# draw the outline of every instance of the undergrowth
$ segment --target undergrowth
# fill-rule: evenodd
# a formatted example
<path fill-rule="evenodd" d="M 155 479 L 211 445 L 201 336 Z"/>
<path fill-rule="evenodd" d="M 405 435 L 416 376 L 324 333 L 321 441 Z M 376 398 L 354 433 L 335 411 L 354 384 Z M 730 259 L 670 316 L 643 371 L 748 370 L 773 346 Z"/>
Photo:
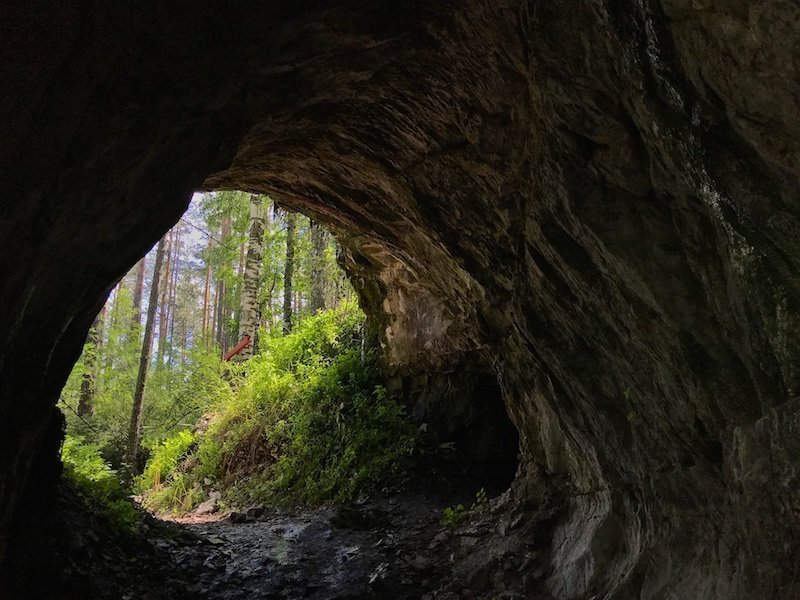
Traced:
<path fill-rule="evenodd" d="M 93 513 L 99 515 L 117 533 L 133 532 L 140 516 L 129 498 L 116 473 L 103 458 L 99 446 L 87 443 L 81 438 L 67 435 L 62 448 L 62 460 L 64 467 L 64 475 L 74 486 Z"/>
<path fill-rule="evenodd" d="M 380 382 L 374 354 L 361 351 L 362 314 L 350 308 L 326 311 L 304 320 L 292 334 L 267 340 L 258 355 L 231 376 L 232 394 L 221 396 L 211 409 L 213 415 L 205 432 L 199 436 L 183 431 L 154 449 L 145 472 L 137 481 L 149 509 L 187 511 L 205 499 L 211 490 L 221 491 L 228 502 L 239 506 L 261 502 L 282 505 L 296 504 L 309 505 L 352 499 L 371 488 L 401 478 L 415 444 L 415 430 L 400 404 L 388 397 Z"/>

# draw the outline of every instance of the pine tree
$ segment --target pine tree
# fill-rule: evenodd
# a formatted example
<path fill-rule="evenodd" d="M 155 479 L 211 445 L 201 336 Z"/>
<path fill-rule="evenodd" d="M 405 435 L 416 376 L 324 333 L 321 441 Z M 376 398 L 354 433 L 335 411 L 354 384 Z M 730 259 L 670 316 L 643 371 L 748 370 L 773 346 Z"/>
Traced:
<path fill-rule="evenodd" d="M 227 338 L 226 323 L 229 314 L 228 293 L 226 281 L 222 273 L 220 275 L 217 283 L 218 289 L 216 296 L 217 301 L 216 312 L 216 340 L 222 350 L 223 355 L 227 352 Z M 220 236 L 222 248 L 225 248 L 231 233 L 232 220 L 230 215 L 226 214 L 222 219 Z"/>
<path fill-rule="evenodd" d="M 206 249 L 206 264 L 204 288 L 202 315 L 202 328 L 203 342 L 207 345 L 210 339 L 209 331 L 212 329 L 210 312 L 213 305 L 212 300 L 210 296 L 211 278 L 212 269 L 209 257 L 214 247 L 214 242 L 213 238 L 209 238 L 208 245 Z"/>
<path fill-rule="evenodd" d="M 84 417 L 92 415 L 94 408 L 94 400 L 96 385 L 99 353 L 102 340 L 102 328 L 105 310 L 105 304 L 103 308 L 97 315 L 94 320 L 87 336 L 86 345 L 86 352 L 84 362 L 84 371 L 81 383 L 81 387 L 77 412 L 79 416 Z"/>
<path fill-rule="evenodd" d="M 133 305 L 134 311 L 132 319 L 132 324 L 137 328 L 141 326 L 141 308 L 143 296 L 145 275 L 146 271 L 146 255 L 139 260 L 136 266 L 136 270 L 133 300 Z"/>
<path fill-rule="evenodd" d="M 181 252 L 182 248 L 181 243 L 182 242 L 181 235 L 182 232 L 180 224 L 174 228 L 175 236 L 175 256 L 170 276 L 167 317 L 167 330 L 165 349 L 165 355 L 167 359 L 167 366 L 171 366 L 171 354 L 174 342 L 175 316 L 177 300 L 178 286 L 178 278 L 180 270 Z"/>
<path fill-rule="evenodd" d="M 157 351 L 156 366 L 160 367 L 163 361 L 166 340 L 168 317 L 168 304 L 169 298 L 172 263 L 174 251 L 174 232 L 172 229 L 166 236 L 165 264 L 160 279 L 162 283 L 160 293 L 158 325 L 158 346 Z"/>

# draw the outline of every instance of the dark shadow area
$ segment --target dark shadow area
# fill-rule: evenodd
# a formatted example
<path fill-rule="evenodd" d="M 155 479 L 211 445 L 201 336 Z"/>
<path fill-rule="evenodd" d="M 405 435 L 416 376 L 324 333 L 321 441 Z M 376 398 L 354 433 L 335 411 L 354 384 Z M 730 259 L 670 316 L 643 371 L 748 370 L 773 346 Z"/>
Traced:
<path fill-rule="evenodd" d="M 465 474 L 466 478 L 481 482 L 490 496 L 505 491 L 513 481 L 518 468 L 519 438 L 518 432 L 510 420 L 504 405 L 500 388 L 494 378 L 487 375 L 480 378 L 472 395 L 473 413 L 472 418 L 450 433 L 455 446 L 464 457 L 469 471 Z"/>
<path fill-rule="evenodd" d="M 446 474 L 450 480 L 447 486 L 468 496 L 483 488 L 490 497 L 498 495 L 508 489 L 515 477 L 519 462 L 519 435 L 505 408 L 501 390 L 494 375 L 465 367 L 463 370 L 408 379 L 403 381 L 403 395 L 413 407 L 414 418 L 427 430 L 429 445 L 435 449 L 436 459 L 431 459 L 430 470 L 435 475 Z"/>

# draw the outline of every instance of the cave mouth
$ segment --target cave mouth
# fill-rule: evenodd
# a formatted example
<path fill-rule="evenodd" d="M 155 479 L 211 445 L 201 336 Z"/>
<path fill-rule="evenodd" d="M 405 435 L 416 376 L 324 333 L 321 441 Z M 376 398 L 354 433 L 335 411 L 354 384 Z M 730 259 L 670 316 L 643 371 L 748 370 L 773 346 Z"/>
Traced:
<path fill-rule="evenodd" d="M 283 567 L 292 571 L 294 579 L 316 586 L 314 568 L 328 568 L 324 555 L 334 556 L 352 547 L 354 534 L 360 544 L 372 534 L 371 543 L 381 544 L 387 530 L 400 541 L 397 547 L 409 552 L 431 540 L 420 537 L 420 531 L 443 534 L 464 524 L 468 511 L 480 515 L 490 500 L 510 488 L 518 469 L 519 434 L 509 418 L 495 374 L 466 364 L 442 373 L 403 377 L 379 370 L 376 374 L 390 399 L 403 408 L 413 429 L 418 433 L 421 453 L 409 477 L 348 503 L 337 503 L 333 512 L 317 509 L 282 512 L 261 503 L 243 501 L 236 506 L 219 501 L 220 486 L 195 481 L 193 489 L 204 495 L 193 498 L 191 489 L 185 497 L 190 499 L 180 517 L 166 517 L 166 512 L 146 507 L 157 519 L 180 522 L 193 535 L 204 536 L 228 552 L 239 552 L 254 542 L 240 526 L 262 529 L 261 536 L 271 539 L 237 565 L 247 572 L 264 556 L 271 556 L 289 543 L 324 566 L 311 568 L 289 560 Z M 170 385 L 170 372 L 182 384 L 210 376 L 203 361 L 222 356 L 234 363 L 237 357 L 236 319 L 230 319 L 231 332 L 217 322 L 210 334 L 201 330 L 212 311 L 206 306 L 215 283 L 210 261 L 221 258 L 213 253 L 196 252 L 199 238 L 207 249 L 226 247 L 226 236 L 250 229 L 216 216 L 212 223 L 198 224 L 196 201 L 173 229 L 165 234 L 161 260 L 157 259 L 158 247 L 143 257 L 119 283 L 89 333 L 84 351 L 60 396 L 67 418 L 67 442 L 63 449 L 70 480 L 76 468 L 87 469 L 86 461 L 104 461 L 125 469 L 125 449 L 120 446 L 126 425 L 117 416 L 103 424 L 101 417 L 113 400 L 126 414 L 130 408 L 117 396 L 136 379 L 134 356 L 139 356 L 140 338 L 137 328 L 129 326 L 133 315 L 146 331 L 145 319 L 150 314 L 152 335 L 145 389 L 145 430 L 160 415 L 188 428 L 137 454 L 137 472 L 148 472 L 152 460 L 173 461 L 171 470 L 156 476 L 178 479 L 196 462 L 199 436 L 205 435 L 209 427 L 208 407 L 174 415 L 153 400 L 159 386 Z M 73 479 L 38 534 L 63 540 L 66 547 L 81 529 L 80 546 L 74 556 L 88 561 L 94 552 L 113 557 L 117 562 L 135 558 L 134 563 L 146 565 L 160 552 L 162 566 L 172 560 L 181 561 L 187 578 L 195 577 L 208 586 L 217 584 L 219 553 L 196 553 L 168 539 L 183 534 L 163 529 L 172 525 L 149 525 L 148 541 L 137 542 L 139 548 L 124 547 L 114 533 L 106 531 L 108 505 L 92 504 L 88 514 L 80 499 L 89 497 L 92 491 L 83 489 Z M 287 220 L 306 219 L 294 222 L 297 252 L 313 250 L 313 241 L 302 242 L 302 235 L 311 236 L 312 222 L 298 213 L 273 213 L 272 223 L 283 240 L 271 253 L 286 257 Z M 381 563 L 359 558 L 337 593 L 357 588 L 369 568 L 367 580 L 382 576 Z M 245 449 L 252 454 L 242 461 L 266 460 L 270 447 L 256 435 L 245 435 L 256 441 Z M 292 334 L 275 332 L 281 325 L 280 315 L 271 313 L 272 325 L 260 328 L 264 346 L 270 350 L 269 340 Z M 194 317 L 201 317 L 196 330 L 185 322 L 194 313 L 183 305 L 184 324 L 169 321 L 180 313 L 181 293 L 196 304 Z M 364 323 L 341 336 L 363 353 L 367 350 Z M 102 449 L 96 441 L 83 448 L 79 438 L 104 425 L 109 443 Z M 57 551 L 45 558 L 45 569 L 75 568 L 75 558 L 65 558 Z M 307 303 L 301 294 L 293 298 L 296 318 L 295 331 L 303 329 L 305 319 L 323 318 L 303 313 Z M 82 587 L 81 579 L 93 569 L 79 567 L 64 580 L 62 575 L 56 578 L 69 589 Z M 226 260 L 241 261 L 240 276 L 247 272 L 247 252 L 236 239 Z M 212 382 L 219 385 L 247 386 L 247 379 L 233 380 L 240 375 L 234 367 Z M 398 594 L 408 589 L 408 575 L 401 564 L 397 570 Z M 34 554 L 41 540 L 21 553 L 31 565 L 42 564 Z M 88 390 L 105 398 L 93 408 L 82 405 Z M 310 523 L 317 534 L 287 539 L 285 531 L 303 531 Z M 187 341 L 211 344 L 204 354 L 194 355 Z M 193 390 L 169 388 L 175 409 L 180 395 L 190 396 Z M 135 586 L 129 579 L 130 573 L 118 572 L 120 580 L 112 585 Z M 168 288 L 157 290 L 156 265 L 161 263 L 160 279 Z M 44 592 L 46 588 L 30 587 L 31 579 L 23 585 L 24 591 Z M 203 235 L 193 241 L 187 237 L 181 239 L 191 229 Z M 171 312 L 159 305 L 163 301 L 175 303 Z M 108 569 L 106 557 L 98 560 L 98 569 Z M 359 290 L 370 288 L 370 281 L 361 281 Z M 381 315 L 367 314 L 365 318 L 379 321 Z M 351 302 L 355 300 L 352 288 L 346 294 Z M 168 488 L 163 481 L 157 484 L 160 490 Z M 101 450 L 90 455 L 88 446 Z M 239 206 L 239 218 L 248 213 Z M 274 272 L 274 265 L 259 270 Z M 345 278 L 345 271 L 338 271 L 336 277 Z M 106 570 L 101 577 L 116 577 Z M 110 481 L 102 479 L 107 493 Z M 220 227 L 220 231 L 209 231 L 209 226 Z M 183 277 L 182 269 L 188 270 L 191 276 Z M 266 261 L 266 252 L 256 254 Z M 329 255 L 340 255 L 329 247 Z M 178 336 L 170 337 L 171 326 Z M 423 521 L 428 529 L 418 529 Z M 282 290 L 271 290 L 278 297 Z"/>
<path fill-rule="evenodd" d="M 261 356 L 251 371 L 242 369 L 255 354 L 277 355 L 278 371 L 302 358 L 288 356 L 280 341 L 285 336 L 296 338 L 299 346 L 313 348 L 326 343 L 340 348 L 324 350 L 316 359 L 336 363 L 347 351 L 360 351 L 362 365 L 376 339 L 367 339 L 368 322 L 379 323 L 382 315 L 362 313 L 359 304 L 374 309 L 375 303 L 359 302 L 374 283 L 362 279 L 355 290 L 336 235 L 299 212 L 282 209 L 267 196 L 235 191 L 197 193 L 179 222 L 121 278 L 96 317 L 82 353 L 59 397 L 66 420 L 67 441 L 63 453 L 70 474 L 90 467 L 79 461 L 104 461 L 123 475 L 154 515 L 173 511 L 185 515 L 217 513 L 219 497 L 239 479 L 256 475 L 262 463 L 275 462 L 279 453 L 268 426 L 245 433 L 213 431 L 222 440 L 233 434 L 242 437 L 224 459 L 225 474 L 208 474 L 192 483 L 191 470 L 206 471 L 198 462 L 205 433 L 223 420 L 260 419 L 274 407 L 267 402 L 260 414 L 244 415 L 228 408 L 226 394 L 236 397 L 243 389 L 262 384 L 259 372 L 274 366 Z M 511 487 L 518 468 L 519 436 L 506 411 L 496 375 L 465 364 L 448 372 L 412 377 L 390 376 L 376 349 L 370 385 L 387 386 L 388 406 L 375 405 L 380 412 L 397 405 L 408 414 L 408 422 L 389 422 L 388 427 L 410 427 L 416 430 L 415 471 L 428 492 L 437 490 L 467 502 L 479 491 L 493 498 Z M 323 410 L 341 410 L 329 427 L 347 427 L 347 397 Z M 301 398 L 297 414 L 286 413 L 272 428 L 287 420 L 308 418 Z M 132 453 L 130 438 L 134 420 L 138 420 L 137 451 Z M 178 499 L 169 489 L 194 485 Z M 238 509 L 258 499 L 240 495 Z M 308 329 L 332 329 L 333 333 L 318 334 Z M 425 332 L 411 331 L 410 336 L 425 337 Z M 256 319 L 247 330 L 245 319 Z M 265 398 L 276 391 L 260 391 Z"/>

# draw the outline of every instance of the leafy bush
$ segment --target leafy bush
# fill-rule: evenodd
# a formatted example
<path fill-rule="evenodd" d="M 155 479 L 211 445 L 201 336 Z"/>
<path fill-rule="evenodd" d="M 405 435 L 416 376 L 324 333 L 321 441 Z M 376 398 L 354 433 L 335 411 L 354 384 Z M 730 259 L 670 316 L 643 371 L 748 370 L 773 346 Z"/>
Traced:
<path fill-rule="evenodd" d="M 236 391 L 212 407 L 215 416 L 188 462 L 192 467 L 166 483 L 161 467 L 148 465 L 148 472 L 159 473 L 165 487 L 149 495 L 148 504 L 185 510 L 204 498 L 203 489 L 211 486 L 228 491 L 228 498 L 238 504 L 267 501 L 284 504 L 314 504 L 354 498 L 368 488 L 399 477 L 414 446 L 415 431 L 401 406 L 388 397 L 380 382 L 375 358 L 370 352 L 362 356 L 360 339 L 364 316 L 351 308 L 326 311 L 304 320 L 290 336 L 267 339 L 261 353 L 247 363 L 244 374 L 236 383 Z M 166 463 L 167 449 L 156 451 L 153 459 Z M 157 481 L 152 475 L 141 483 L 154 489 Z"/>
<path fill-rule="evenodd" d="M 195 441 L 195 436 L 189 430 L 183 430 L 165 440 L 151 451 L 151 456 L 144 471 L 136 480 L 136 485 L 139 490 L 160 489 L 163 483 L 168 481 L 173 475 L 181 460 L 187 456 Z"/>
<path fill-rule="evenodd" d="M 72 482 L 95 513 L 106 519 L 117 532 L 133 531 L 139 518 L 136 508 L 128 497 L 116 473 L 102 457 L 99 446 L 85 443 L 83 438 L 67 435 L 62 448 L 62 459 L 65 477 Z"/>

